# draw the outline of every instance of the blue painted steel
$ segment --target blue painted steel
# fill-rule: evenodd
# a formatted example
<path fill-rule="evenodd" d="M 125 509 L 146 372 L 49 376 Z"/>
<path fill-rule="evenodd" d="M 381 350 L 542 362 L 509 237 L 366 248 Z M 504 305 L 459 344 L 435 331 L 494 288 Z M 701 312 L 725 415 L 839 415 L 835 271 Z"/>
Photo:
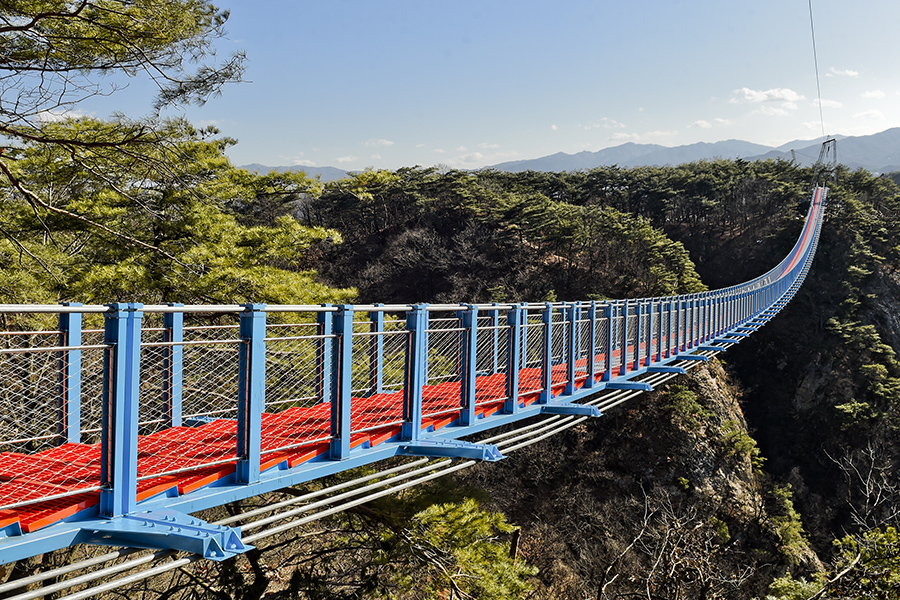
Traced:
<path fill-rule="evenodd" d="M 135 510 L 137 487 L 137 466 L 141 321 L 143 316 L 141 303 L 117 303 L 108 305 L 112 311 L 105 314 L 105 331 L 104 342 L 111 347 L 106 350 L 102 404 L 101 471 L 101 485 L 99 514 L 104 517 L 116 517 Z"/>
<path fill-rule="evenodd" d="M 238 483 L 255 483 L 259 481 L 261 457 L 261 430 L 262 416 L 265 406 L 265 353 L 266 321 L 265 304 L 247 304 L 240 316 L 239 329 L 241 341 L 239 348 L 239 369 L 237 411 L 237 441 L 236 454 L 238 458 L 236 475 Z"/>
<path fill-rule="evenodd" d="M 552 367 L 554 363 L 552 355 L 553 325 L 553 318 L 554 308 L 551 302 L 546 302 L 542 312 L 542 364 L 541 385 L 542 389 L 538 401 L 540 403 L 545 404 L 552 399 Z"/>
<path fill-rule="evenodd" d="M 478 338 L 477 334 L 478 306 L 472 305 L 466 310 L 456 313 L 462 324 L 461 341 L 462 350 L 461 354 L 460 377 L 461 406 L 460 421 L 461 425 L 465 426 L 473 424 L 476 419 L 476 387 Z"/>
<path fill-rule="evenodd" d="M 635 379 L 647 373 L 680 373 L 685 370 L 675 361 L 709 361 L 700 351 L 721 352 L 773 318 L 795 293 L 805 277 L 815 251 L 822 222 L 819 209 L 825 193 L 816 190 L 803 233 L 791 253 L 773 269 L 755 280 L 720 290 L 685 296 L 583 304 L 556 304 L 543 307 L 544 336 L 540 353 L 543 388 L 550 389 L 554 361 L 567 363 L 563 403 L 544 393 L 542 400 L 527 406 L 519 397 L 519 370 L 536 367 L 526 361 L 527 306 L 511 305 L 501 328 L 498 304 L 487 309 L 489 333 L 480 330 L 478 306 L 457 307 L 461 328 L 458 345 L 450 345 L 452 357 L 443 348 L 429 348 L 427 305 L 416 305 L 407 314 L 407 342 L 402 439 L 351 450 L 351 398 L 354 306 L 316 310 L 319 337 L 312 342 L 319 363 L 316 368 L 316 394 L 331 406 L 331 453 L 289 469 L 286 462 L 259 473 L 260 414 L 264 407 L 265 357 L 265 313 L 255 304 L 242 313 L 240 345 L 238 467 L 236 475 L 180 497 L 160 496 L 141 502 L 140 510 L 175 510 L 186 513 L 235 501 L 402 454 L 418 454 L 491 459 L 494 453 L 483 447 L 454 440 L 546 413 L 595 414 L 595 409 L 577 403 L 603 389 L 648 390 L 649 384 Z M 136 514 L 136 480 L 141 304 L 113 304 L 106 315 L 102 445 L 100 515 L 105 518 Z M 460 419 L 436 431 L 422 431 L 422 403 L 430 352 L 444 360 L 460 360 Z M 67 521 L 24 535 L 15 526 L 0 530 L 0 563 L 90 540 L 96 521 L 90 510 Z M 475 376 L 480 364 L 484 373 L 505 372 L 507 396 L 502 411 L 481 417 L 474 404 Z M 177 316 L 166 320 L 171 348 L 179 347 Z M 383 327 L 384 311 L 367 307 L 375 334 Z M 73 381 L 72 357 L 60 361 L 61 380 Z M 562 326 L 562 353 L 554 357 L 553 328 Z M 60 317 L 60 331 L 75 331 L 76 319 Z M 72 430 L 71 413 L 59 414 L 68 437 Z M 179 547 L 180 542 L 145 541 L 151 547 Z M 589 353 L 585 369 L 573 367 L 586 349 Z M 562 307 L 563 323 L 553 323 L 553 314 Z M 488 341 L 480 353 L 477 344 L 483 333 Z M 586 373 L 588 379 L 578 388 L 575 377 Z M 617 353 L 620 369 L 612 369 L 612 353 Z M 384 357 L 371 363 L 383 373 Z M 579 327 L 586 327 L 590 338 L 586 345 Z M 76 345 L 71 334 L 60 344 Z M 70 404 L 81 400 L 69 392 Z M 579 324 L 585 309 L 588 323 Z M 604 335 L 598 330 L 603 322 L 607 328 Z M 171 370 L 179 368 L 172 356 Z M 505 341 L 506 363 L 501 361 Z M 596 364 L 603 356 L 603 370 Z"/>
<path fill-rule="evenodd" d="M 79 347 L 82 343 L 82 314 L 65 312 L 59 315 L 59 345 L 67 349 L 59 351 L 59 397 L 57 430 L 62 443 L 81 443 L 81 374 L 82 352 Z M 62 306 L 75 307 L 81 307 L 80 303 L 65 302 Z"/>
<path fill-rule="evenodd" d="M 570 304 L 565 308 L 566 321 L 567 341 L 565 354 L 566 366 L 566 384 L 563 393 L 566 396 L 571 396 L 575 391 L 575 365 L 578 358 L 577 353 L 577 329 L 578 309 L 576 304 Z"/>
<path fill-rule="evenodd" d="M 422 424 L 422 414 L 423 388 L 427 380 L 427 365 L 428 361 L 427 338 L 428 319 L 427 304 L 419 304 L 407 313 L 407 323 L 408 337 L 405 380 L 404 385 L 404 410 L 401 436 L 403 440 L 417 440 L 421 434 Z"/>
<path fill-rule="evenodd" d="M 210 524 L 202 520 L 172 510 L 137 511 L 111 521 L 97 521 L 87 524 L 82 528 L 87 534 L 85 541 L 96 544 L 155 549 L 175 549 L 201 555 L 205 558 L 217 561 L 226 560 L 254 548 L 241 542 L 239 530 L 223 526 Z"/>
<path fill-rule="evenodd" d="M 523 315 L 524 311 L 521 305 L 513 305 L 506 316 L 509 327 L 506 379 L 506 398 L 503 409 L 503 414 L 516 414 L 519 410 L 519 372 L 521 368 L 522 328 Z"/>
<path fill-rule="evenodd" d="M 598 350 L 596 343 L 596 339 L 598 318 L 597 305 L 596 301 L 592 301 L 589 306 L 588 313 L 588 337 L 587 376 L 584 387 L 586 389 L 590 389 L 595 386 L 596 378 L 596 357 Z"/>
<path fill-rule="evenodd" d="M 379 394 L 384 392 L 383 382 L 384 340 L 383 342 L 384 324 L 384 313 L 382 310 L 370 311 L 370 331 L 373 335 L 373 339 L 370 346 L 369 367 L 369 394 Z M 374 305 L 377 307 L 383 307 L 384 305 L 380 303 Z"/>
<path fill-rule="evenodd" d="M 332 438 L 330 448 L 330 457 L 335 460 L 344 460 L 350 455 L 351 441 L 352 365 L 354 307 L 350 305 L 341 305 L 334 321 L 334 333 L 337 337 L 337 347 L 333 354 L 331 407 L 330 433 Z M 407 389 L 412 389 L 411 384 Z"/>
<path fill-rule="evenodd" d="M 413 456 L 442 457 L 471 459 L 489 462 L 495 462 L 505 458 L 495 445 L 485 444 L 480 444 L 458 440 L 432 439 L 421 439 L 400 443 L 400 453 Z"/>
<path fill-rule="evenodd" d="M 335 371 L 334 352 L 335 342 L 333 324 L 333 311 L 325 310 L 317 313 L 317 332 L 320 337 L 316 346 L 316 396 L 324 402 L 331 402 L 334 396 L 333 381 L 333 375 Z M 323 308 L 332 309 L 332 304 L 322 304 Z"/>
<path fill-rule="evenodd" d="M 170 345 L 164 347 L 164 358 L 163 362 L 164 378 L 162 394 L 164 406 L 166 407 L 168 423 L 172 427 L 182 426 L 183 374 L 183 332 L 184 314 L 180 312 L 164 313 L 164 342 Z M 176 307 L 184 307 L 182 303 L 170 303 L 169 306 Z"/>
<path fill-rule="evenodd" d="M 555 402 L 541 407 L 541 414 L 552 414 L 573 415 L 595 417 L 599 417 L 603 415 L 596 406 L 587 405 L 564 402 Z"/>

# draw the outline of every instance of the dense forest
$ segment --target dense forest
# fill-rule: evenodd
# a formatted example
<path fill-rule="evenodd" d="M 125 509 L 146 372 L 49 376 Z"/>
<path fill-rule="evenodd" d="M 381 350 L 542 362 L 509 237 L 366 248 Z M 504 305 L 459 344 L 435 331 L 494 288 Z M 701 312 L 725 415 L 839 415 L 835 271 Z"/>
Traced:
<path fill-rule="evenodd" d="M 225 153 L 233 141 L 215 130 L 160 116 L 163 107 L 202 102 L 242 75 L 244 56 L 216 59 L 212 44 L 223 35 L 228 13 L 200 0 L 112 0 L 71 4 L 45 1 L 4 3 L 0 68 L 0 187 L 0 303 L 110 302 L 119 301 L 213 303 L 467 302 L 569 300 L 659 296 L 715 288 L 749 279 L 777 263 L 794 243 L 805 211 L 813 170 L 785 161 L 716 160 L 666 167 L 606 167 L 566 173 L 475 171 L 413 167 L 394 171 L 368 170 L 326 184 L 298 173 L 255 175 L 230 165 Z M 117 592 L 154 599 L 573 598 L 897 598 L 900 587 L 899 509 L 900 345 L 900 178 L 838 168 L 833 175 L 822 238 L 812 271 L 793 302 L 768 326 L 714 362 L 656 391 L 494 465 L 484 465 L 330 517 L 224 563 L 203 562 Z M 83 99 L 112 93 L 105 76 L 150 77 L 159 87 L 152 114 L 144 119 L 79 117 Z M 96 551 L 78 547 L 2 566 L 0 579 L 13 580 Z M 27 330 L 36 323 L 4 314 L 3 328 Z M 298 492 L 293 488 L 244 503 L 260 505 Z"/>

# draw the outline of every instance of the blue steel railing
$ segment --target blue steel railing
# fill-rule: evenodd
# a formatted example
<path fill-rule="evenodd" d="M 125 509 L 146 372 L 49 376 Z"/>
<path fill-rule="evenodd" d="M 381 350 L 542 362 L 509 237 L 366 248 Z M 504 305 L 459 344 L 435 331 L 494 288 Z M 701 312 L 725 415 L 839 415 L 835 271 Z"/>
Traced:
<path fill-rule="evenodd" d="M 24 313 L 32 322 L 55 318 L 55 328 L 0 333 L 0 459 L 19 461 L 23 468 L 0 473 L 0 518 L 45 502 L 100 492 L 99 505 L 78 514 L 84 519 L 111 518 L 160 507 L 189 512 L 266 492 L 399 454 L 498 458 L 493 450 L 457 440 L 467 435 L 544 413 L 598 414 L 574 403 L 605 389 L 650 389 L 636 378 L 648 372 L 679 371 L 674 361 L 707 359 L 703 351 L 720 351 L 741 340 L 776 314 L 796 292 L 812 263 L 821 227 L 826 188 L 815 188 L 801 235 L 788 256 L 769 272 L 751 281 L 719 290 L 662 298 L 529 304 L 279 306 L 258 304 L 214 306 L 115 304 L 106 305 L 0 306 L 1 313 Z M 78 533 L 68 537 L 25 531 L 18 525 L 0 529 L 0 563 L 86 539 L 78 521 L 50 526 L 47 531 L 66 527 Z M 62 484 L 34 486 L 36 480 L 51 481 L 38 470 L 43 457 L 58 451 L 81 451 L 100 464 L 99 472 L 75 468 Z M 156 482 L 233 465 L 233 472 L 178 496 L 154 494 Z M 205 444 L 180 457 L 176 445 L 166 445 L 167 460 L 154 460 L 165 439 L 187 439 L 202 429 Z M 271 426 L 271 415 L 292 415 L 295 432 L 288 436 Z M 313 458 L 287 468 L 281 457 L 310 449 Z M 236 433 L 209 427 L 198 426 L 236 421 Z M 40 539 L 32 545 L 8 542 L 16 537 Z"/>

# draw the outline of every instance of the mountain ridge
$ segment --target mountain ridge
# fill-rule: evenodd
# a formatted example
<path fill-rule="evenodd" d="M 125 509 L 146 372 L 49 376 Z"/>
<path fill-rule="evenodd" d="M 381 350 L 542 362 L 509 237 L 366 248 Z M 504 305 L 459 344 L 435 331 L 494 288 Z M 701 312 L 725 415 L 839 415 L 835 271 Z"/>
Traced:
<path fill-rule="evenodd" d="M 772 159 L 792 160 L 807 166 L 813 164 L 818 156 L 821 142 L 817 140 L 797 140 L 774 147 L 733 139 L 716 142 L 701 142 L 671 147 L 654 144 L 641 144 L 630 142 L 593 152 L 583 151 L 573 154 L 560 152 L 537 158 L 503 162 L 485 168 L 509 172 L 534 171 L 552 172 L 586 170 L 604 166 L 634 167 L 675 165 L 703 160 L 742 158 L 749 161 Z M 839 162 L 852 169 L 863 168 L 877 174 L 900 171 L 900 126 L 874 134 L 862 136 L 832 136 L 839 141 L 838 154 Z M 254 163 L 239 167 L 260 173 L 274 170 L 278 172 L 299 171 L 327 182 L 344 178 L 351 172 L 332 167 L 284 166 L 272 167 Z"/>

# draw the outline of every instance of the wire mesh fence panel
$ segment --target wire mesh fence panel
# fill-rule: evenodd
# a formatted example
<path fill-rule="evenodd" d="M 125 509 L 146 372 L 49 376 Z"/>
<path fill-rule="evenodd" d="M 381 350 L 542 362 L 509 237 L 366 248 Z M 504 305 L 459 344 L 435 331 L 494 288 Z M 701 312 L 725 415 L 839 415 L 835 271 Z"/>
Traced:
<path fill-rule="evenodd" d="M 604 317 L 597 318 L 597 323 L 595 329 L 595 353 L 593 358 L 595 362 L 595 375 L 602 375 L 609 367 L 610 361 L 611 349 L 607 347 L 608 341 L 609 319 Z"/>
<path fill-rule="evenodd" d="M 582 377 L 587 374 L 589 366 L 588 362 L 590 357 L 591 320 L 586 317 L 586 311 L 581 311 L 581 315 L 576 322 L 576 334 L 575 369 L 576 377 Z"/>
<path fill-rule="evenodd" d="M 567 352 L 569 329 L 568 310 L 553 310 L 553 321 L 551 348 L 551 363 L 555 365 L 565 364 L 567 358 Z"/>
<path fill-rule="evenodd" d="M 324 350 L 326 344 L 331 344 L 335 336 L 320 334 L 320 325 L 314 322 L 306 323 L 290 323 L 268 324 L 266 331 L 266 358 L 265 362 L 266 382 L 266 412 L 274 413 L 293 408 L 307 408 L 322 402 L 325 397 L 323 387 L 322 366 L 320 362 L 325 355 Z"/>
<path fill-rule="evenodd" d="M 104 350 L 96 347 L 103 344 L 105 336 L 103 329 L 87 329 L 82 331 L 82 344 L 88 348 L 82 350 L 81 393 L 81 441 L 86 444 L 99 443 L 102 419 L 102 407 L 104 364 Z"/>
<path fill-rule="evenodd" d="M 399 323 L 386 325 L 386 331 L 376 335 L 371 332 L 370 323 L 354 324 L 355 335 L 352 340 L 352 363 L 351 386 L 355 391 L 350 409 L 352 431 L 357 434 L 388 428 L 398 428 L 403 421 L 403 407 L 404 393 L 402 387 L 404 383 L 406 359 L 410 334 L 404 329 L 392 329 L 399 327 Z M 380 339 L 384 348 L 382 375 L 388 377 L 382 381 L 382 392 L 377 392 L 372 389 L 371 353 L 375 345 Z M 345 335 L 340 344 L 348 343 Z"/>
<path fill-rule="evenodd" d="M 331 367 L 324 362 L 329 353 L 325 350 L 336 351 L 335 335 L 325 333 L 324 328 L 312 315 L 294 314 L 296 322 L 269 323 L 266 328 L 265 376 L 266 380 L 266 407 L 263 415 L 261 436 L 262 468 L 266 468 L 271 462 L 285 460 L 292 465 L 325 452 L 332 436 L 330 425 L 331 413 L 329 381 L 325 370 Z M 282 315 L 282 319 L 293 320 L 287 315 Z"/>
<path fill-rule="evenodd" d="M 491 315 L 477 317 L 477 328 L 476 373 L 480 376 L 497 373 L 502 370 L 504 358 L 500 350 L 500 326 L 495 324 L 500 319 Z"/>
<path fill-rule="evenodd" d="M 238 370 L 239 356 L 239 329 L 237 325 L 184 326 L 183 367 L 183 418 L 235 418 L 237 413 Z"/>
<path fill-rule="evenodd" d="M 145 435 L 169 427 L 171 423 L 171 394 L 172 374 L 169 369 L 173 347 L 166 344 L 165 330 L 161 325 L 162 314 L 148 314 L 144 316 L 141 337 L 139 405 L 139 433 Z"/>
<path fill-rule="evenodd" d="M 68 346 L 69 340 L 55 330 L 1 332 L 0 337 L 0 510 L 14 507 L 26 511 L 36 503 L 51 498 L 60 500 L 77 496 L 82 499 L 86 492 L 97 490 L 100 482 L 99 449 L 91 453 L 91 447 L 65 443 L 68 433 L 63 426 L 70 415 L 69 411 L 81 411 L 77 381 L 66 383 L 73 386 L 71 395 L 67 394 L 61 378 L 64 360 L 71 348 L 84 353 L 83 342 L 78 346 Z M 73 447 L 79 450 L 77 458 L 73 453 Z"/>
<path fill-rule="evenodd" d="M 627 317 L 627 332 L 628 338 L 625 342 L 625 348 L 624 350 L 626 362 L 630 365 L 638 354 L 638 346 L 639 342 L 638 337 L 638 317 L 632 314 Z"/>
<path fill-rule="evenodd" d="M 532 310 L 526 312 L 525 324 L 522 331 L 523 347 L 523 353 L 521 366 L 523 369 L 534 368 L 540 368 L 543 362 L 544 348 L 544 339 L 545 331 L 542 312 Z"/>
<path fill-rule="evenodd" d="M 53 331 L 34 332 L 5 332 L 0 337 L 0 451 L 33 452 L 59 444 L 60 420 L 60 352 L 48 349 L 59 346 L 59 332 Z"/>
<path fill-rule="evenodd" d="M 651 325 L 652 321 L 650 312 L 643 312 L 640 319 L 641 327 L 641 334 L 638 347 L 638 356 L 643 363 L 648 355 L 650 355 L 652 348 L 652 333 Z"/>
<path fill-rule="evenodd" d="M 505 314 L 499 320 L 499 324 L 493 326 L 493 320 L 489 321 L 487 325 L 479 327 L 477 336 L 476 405 L 481 406 L 495 405 L 507 399 L 507 385 L 510 326 L 505 323 Z"/>
<path fill-rule="evenodd" d="M 428 341 L 426 384 L 423 389 L 423 417 L 437 417 L 441 416 L 445 418 L 424 423 L 436 427 L 458 417 L 461 405 L 461 388 L 460 377 L 464 349 L 463 344 L 464 337 L 460 319 L 455 316 L 450 316 L 445 313 L 431 313 L 426 333 Z"/>
<path fill-rule="evenodd" d="M 625 318 L 624 316 L 616 316 L 612 318 L 613 333 L 612 337 L 613 347 L 610 356 L 610 368 L 615 369 L 623 364 L 624 358 L 623 341 L 622 337 Z"/>
<path fill-rule="evenodd" d="M 544 389 L 543 381 L 544 341 L 546 330 L 543 321 L 543 315 L 539 312 L 533 312 L 529 311 L 526 315 L 525 323 L 521 332 L 523 346 L 522 351 L 519 375 L 519 397 L 526 396 L 526 400 L 532 400 L 536 398 L 536 394 Z"/>
<path fill-rule="evenodd" d="M 404 320 L 389 320 L 385 319 L 384 331 L 380 336 L 382 340 L 383 354 L 381 369 L 382 392 L 398 392 L 402 390 L 404 384 L 406 353 L 408 334 Z"/>
<path fill-rule="evenodd" d="M 660 359 L 661 347 L 660 324 L 661 317 L 660 313 L 654 309 L 650 316 L 649 324 L 650 330 L 649 338 L 650 340 L 650 346 L 649 351 L 652 361 L 656 361 Z"/>

